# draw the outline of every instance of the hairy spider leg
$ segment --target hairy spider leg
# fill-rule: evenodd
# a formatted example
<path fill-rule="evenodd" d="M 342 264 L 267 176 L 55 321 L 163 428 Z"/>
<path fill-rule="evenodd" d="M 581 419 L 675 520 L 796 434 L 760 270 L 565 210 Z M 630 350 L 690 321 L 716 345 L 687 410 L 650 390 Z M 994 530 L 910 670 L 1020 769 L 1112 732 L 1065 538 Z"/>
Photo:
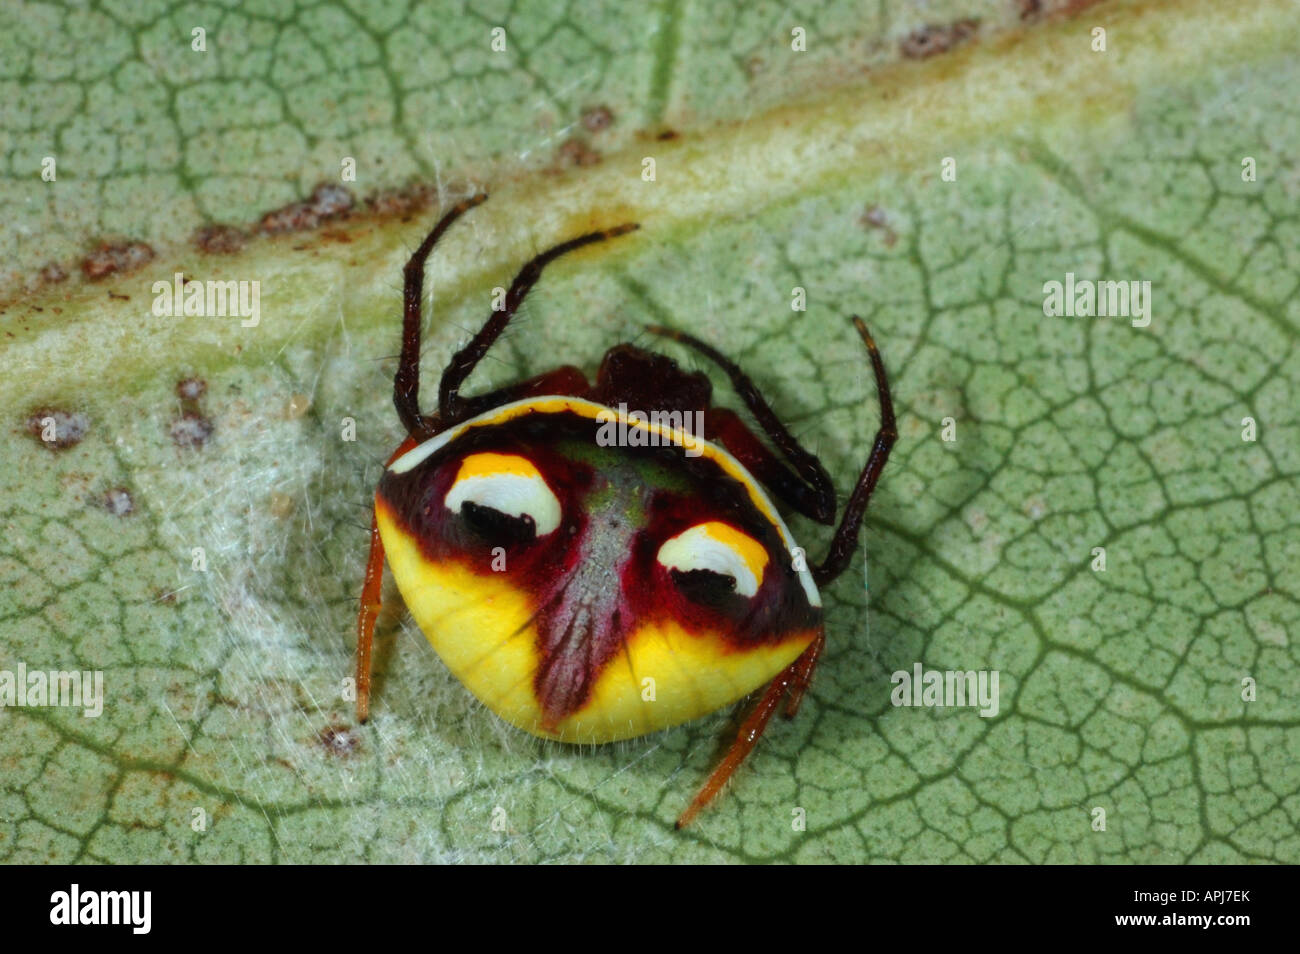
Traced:
<path fill-rule="evenodd" d="M 436 424 L 425 419 L 419 409 L 419 378 L 423 283 L 425 263 L 431 251 L 448 228 L 463 214 L 488 199 L 486 193 L 479 193 L 458 203 L 445 213 L 413 253 L 404 267 L 403 319 L 402 343 L 398 367 L 394 379 L 394 403 L 400 420 L 409 436 L 428 437 L 437 430 Z"/>
<path fill-rule="evenodd" d="M 788 693 L 785 715 L 789 719 L 796 714 L 825 646 L 825 637 L 822 633 L 797 659 L 771 682 L 745 721 L 726 754 L 677 821 L 678 829 L 685 827 L 713 800 L 756 745 L 771 717 Z M 838 577 L 848 565 L 855 548 L 865 510 L 897 436 L 896 423 L 884 365 L 874 341 L 862 320 L 855 315 L 852 320 L 868 351 L 876 381 L 881 412 L 881 423 L 867 461 L 852 493 L 825 560 L 811 571 L 820 586 Z M 731 366 L 743 381 L 748 381 L 735 366 Z M 679 340 L 688 341 L 689 335 Z"/>
<path fill-rule="evenodd" d="M 363 723 L 368 720 L 371 681 L 373 636 L 376 620 L 382 606 L 381 596 L 384 562 L 384 550 L 377 523 L 377 518 L 372 514 L 370 533 L 370 545 L 360 602 L 357 629 L 356 675 L 356 714 L 358 722 Z M 390 456 L 385 467 L 419 443 L 416 437 L 408 436 Z"/>
<path fill-rule="evenodd" d="M 627 223 L 612 228 L 588 233 L 561 243 L 537 255 L 521 268 L 507 292 L 502 310 L 493 311 L 485 323 L 465 347 L 456 352 L 443 372 L 440 383 L 438 412 L 443 428 L 469 417 L 469 403 L 458 391 L 482 358 L 503 332 L 527 294 L 539 279 L 545 266 L 561 256 L 588 245 L 623 235 L 640 227 L 635 223 Z"/>
<path fill-rule="evenodd" d="M 734 411 L 713 408 L 709 412 L 711 430 L 760 480 L 789 505 L 806 516 L 824 524 L 833 523 L 836 507 L 834 488 L 827 472 L 817 457 L 805 449 L 779 419 L 750 377 L 736 364 L 711 345 L 687 333 L 662 326 L 652 325 L 646 328 L 652 333 L 675 340 L 703 354 L 726 373 L 736 391 L 770 440 L 794 468 L 794 472 L 763 446 Z"/>

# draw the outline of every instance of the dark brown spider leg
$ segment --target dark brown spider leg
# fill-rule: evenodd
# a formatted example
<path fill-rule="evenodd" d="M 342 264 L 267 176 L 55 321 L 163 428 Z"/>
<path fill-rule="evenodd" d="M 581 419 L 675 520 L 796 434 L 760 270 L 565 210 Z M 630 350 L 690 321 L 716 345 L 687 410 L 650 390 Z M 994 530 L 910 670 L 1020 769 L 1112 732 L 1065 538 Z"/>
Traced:
<path fill-rule="evenodd" d="M 652 333 L 671 338 L 700 352 L 720 367 L 729 377 L 736 391 L 772 442 L 793 466 L 798 475 L 812 489 L 812 497 L 805 495 L 802 501 L 788 499 L 790 503 L 811 518 L 828 524 L 833 521 L 836 508 L 834 488 L 827 472 L 816 456 L 805 450 L 781 422 L 750 378 L 733 362 L 710 345 L 684 332 L 652 324 L 646 328 Z M 786 468 L 773 457 L 764 467 L 771 472 Z M 793 475 L 776 482 L 774 489 L 782 484 L 788 484 Z"/>
<path fill-rule="evenodd" d="M 486 200 L 487 194 L 480 193 L 458 203 L 446 212 L 411 256 L 404 268 L 404 302 L 402 344 L 398 367 L 394 380 L 394 402 L 400 421 L 410 436 L 428 437 L 436 428 L 421 415 L 419 408 L 419 374 L 424 266 L 428 257 L 437 242 L 454 221 L 470 209 Z"/>
<path fill-rule="evenodd" d="M 753 749 L 783 697 L 789 692 L 785 715 L 790 718 L 797 712 L 825 645 L 824 633 L 820 633 L 804 653 L 774 679 L 746 720 L 727 754 L 677 821 L 679 829 L 690 823 L 702 809 L 715 798 L 730 777 Z M 882 419 L 871 453 L 850 499 L 825 561 L 811 572 L 820 586 L 838 576 L 850 562 L 868 501 L 897 437 L 896 423 L 885 370 L 876 345 L 864 323 L 855 315 L 853 321 L 868 350 L 876 379 Z M 710 350 L 705 345 L 701 350 L 708 354 Z M 680 340 L 694 340 L 681 335 Z M 666 332 L 674 338 L 678 333 Z"/>
<path fill-rule="evenodd" d="M 381 598 L 384 561 L 384 550 L 376 519 L 372 514 L 369 554 L 364 579 L 357 625 L 356 682 L 356 713 L 358 722 L 363 723 L 368 720 L 371 679 L 371 655 L 375 623 L 382 604 Z M 419 443 L 416 437 L 408 436 L 388 459 L 386 466 Z"/>
<path fill-rule="evenodd" d="M 778 499 L 805 516 L 824 524 L 834 523 L 834 509 L 827 511 L 825 500 L 817 489 L 811 486 L 781 461 L 753 432 L 740 416 L 730 409 L 711 407 L 705 411 L 705 438 L 723 446 L 734 456 Z"/>
<path fill-rule="evenodd" d="M 676 822 L 676 829 L 684 828 L 712 801 L 754 748 L 786 692 L 796 681 L 803 661 L 818 645 L 815 641 L 798 659 L 775 677 L 746 719 L 726 754 Z"/>
<path fill-rule="evenodd" d="M 639 228 L 634 222 L 609 229 L 588 233 L 562 243 L 538 255 L 523 266 L 507 292 L 503 310 L 493 312 L 483 326 L 467 345 L 454 355 L 442 375 L 439 392 L 439 415 L 444 427 L 458 422 L 466 416 L 466 400 L 460 397 L 459 390 L 484 355 L 504 330 L 524 298 L 539 279 L 545 266 L 561 256 L 584 246 L 619 236 Z"/>
<path fill-rule="evenodd" d="M 884 365 L 873 338 L 860 318 L 853 316 L 853 321 L 868 350 L 877 386 L 881 417 L 881 423 L 870 454 L 847 504 L 840 524 L 832 540 L 826 557 L 820 565 L 811 568 L 813 578 L 819 587 L 834 579 L 846 569 L 850 562 L 857 543 L 862 519 L 871 495 L 897 438 L 897 427 Z"/>

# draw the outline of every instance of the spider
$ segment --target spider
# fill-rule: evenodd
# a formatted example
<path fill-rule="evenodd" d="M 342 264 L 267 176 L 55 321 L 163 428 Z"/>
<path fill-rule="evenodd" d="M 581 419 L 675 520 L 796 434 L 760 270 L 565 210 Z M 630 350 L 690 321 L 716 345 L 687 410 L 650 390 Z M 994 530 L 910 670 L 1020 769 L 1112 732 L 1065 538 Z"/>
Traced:
<path fill-rule="evenodd" d="M 625 342 L 606 351 L 593 382 L 570 364 L 479 396 L 463 396 L 462 385 L 509 324 L 547 265 L 569 252 L 632 232 L 636 223 L 590 232 L 556 245 L 525 263 L 494 313 L 442 371 L 435 412 L 420 411 L 419 386 L 423 275 L 428 256 L 452 223 L 487 197 L 480 193 L 450 208 L 405 264 L 402 345 L 394 383 L 394 405 L 408 436 L 391 456 L 377 488 L 358 626 L 356 685 L 358 721 L 369 716 L 372 640 L 386 561 L 416 622 L 452 673 L 497 716 L 535 736 L 574 743 L 600 743 L 637 737 L 703 716 L 765 687 L 726 753 L 676 823 L 683 828 L 713 799 L 751 751 L 783 699 L 787 718 L 795 715 L 826 645 L 820 589 L 838 577 L 850 563 L 866 507 L 898 435 L 883 360 L 863 321 L 852 318 L 874 372 L 882 421 L 822 562 L 809 565 L 771 498 L 820 524 L 835 525 L 837 497 L 825 467 L 782 424 L 749 376 L 714 347 L 682 331 L 652 325 L 647 331 L 695 350 L 724 373 L 775 452 L 732 410 L 711 405 L 711 381 L 665 356 Z"/>

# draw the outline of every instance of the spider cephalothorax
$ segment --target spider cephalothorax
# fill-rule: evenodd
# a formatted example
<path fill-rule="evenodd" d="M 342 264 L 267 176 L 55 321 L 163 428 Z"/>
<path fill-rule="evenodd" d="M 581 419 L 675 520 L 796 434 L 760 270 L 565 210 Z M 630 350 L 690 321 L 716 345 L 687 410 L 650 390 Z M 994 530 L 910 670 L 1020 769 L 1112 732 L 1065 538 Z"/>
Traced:
<path fill-rule="evenodd" d="M 647 734 L 706 714 L 768 685 L 728 754 L 677 823 L 683 826 L 712 798 L 753 746 L 783 697 L 793 716 L 826 639 L 818 587 L 841 573 L 851 558 L 865 506 L 896 436 L 883 363 L 866 328 L 854 318 L 876 374 L 883 423 L 824 561 L 813 565 L 796 545 L 769 494 L 817 522 L 834 523 L 836 498 L 827 473 L 781 424 L 751 381 L 715 349 L 687 334 L 657 326 L 648 329 L 694 348 L 722 368 L 780 457 L 732 411 L 712 406 L 710 381 L 663 356 L 626 343 L 609 349 L 592 384 L 579 369 L 568 365 L 486 395 L 464 399 L 458 389 L 505 327 L 546 264 L 568 251 L 626 233 L 629 225 L 576 237 L 526 264 L 498 310 L 443 371 L 436 414 L 424 417 L 417 406 L 423 261 L 449 224 L 485 195 L 458 204 L 444 216 L 407 264 L 403 345 L 395 383 L 395 404 L 409 436 L 391 459 L 376 492 L 371 552 L 358 627 L 358 717 L 368 717 L 371 642 L 385 557 L 411 613 L 452 672 L 497 715 L 530 733 L 563 741 L 600 743 Z"/>

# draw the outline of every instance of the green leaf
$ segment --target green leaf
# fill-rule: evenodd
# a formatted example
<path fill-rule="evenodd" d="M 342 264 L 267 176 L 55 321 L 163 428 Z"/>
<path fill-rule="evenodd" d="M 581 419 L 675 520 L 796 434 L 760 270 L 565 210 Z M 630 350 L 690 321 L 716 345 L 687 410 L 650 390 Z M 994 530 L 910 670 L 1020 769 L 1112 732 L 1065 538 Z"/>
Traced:
<path fill-rule="evenodd" d="M 668 2 L 608 12 L 575 4 L 482 6 L 452 15 L 357 0 L 280 15 L 272 5 L 40 5 L 0 16 L 0 249 L 6 262 L 0 448 L 0 670 L 102 670 L 104 714 L 37 705 L 0 710 L 0 860 L 29 861 L 662 861 L 1147 862 L 1300 861 L 1300 675 L 1297 664 L 1300 262 L 1300 66 L 1286 44 L 1300 26 L 1294 3 L 1264 0 L 1228 15 L 1207 1 L 1103 3 L 1075 13 L 1000 2 L 832 4 L 803 19 L 781 7 Z M 533 252 L 594 225 L 639 220 L 642 231 L 551 267 L 473 387 L 483 389 L 568 361 L 593 369 L 605 349 L 655 320 L 687 329 L 738 359 L 847 493 L 879 422 L 871 375 L 847 316 L 864 316 L 892 374 L 902 433 L 870 511 L 860 558 L 827 592 L 829 649 L 800 717 L 773 726 L 723 798 L 683 833 L 671 824 L 716 759 L 732 714 L 594 751 L 541 742 L 502 724 L 455 683 L 387 588 L 373 721 L 357 728 L 345 698 L 372 489 L 401 432 L 391 405 L 403 261 L 436 214 L 390 192 L 422 181 L 454 195 L 487 184 L 494 197 L 451 232 L 431 263 L 425 382 L 487 313 L 491 294 Z M 344 156 L 356 159 L 355 209 L 310 231 L 253 236 L 232 255 L 198 247 L 190 235 L 206 223 L 242 227 L 338 178 Z M 1079 278 L 1151 282 L 1150 323 L 1044 314 L 1044 283 Z M 261 282 L 260 320 L 153 316 L 153 284 L 189 278 Z M 892 673 L 931 669 L 998 671 L 1000 710 L 892 706 Z M 153 260 L 100 281 L 52 281 L 104 238 L 148 243 Z M 52 450 L 29 431 L 45 417 L 85 427 L 79 443 Z M 829 532 L 794 519 L 793 532 L 816 555 Z M 196 379 L 207 391 L 182 400 L 177 382 Z M 791 311 L 793 287 L 807 289 L 807 312 Z M 506 28 L 507 51 L 491 52 L 493 27 Z M 42 157 L 56 157 L 56 181 L 41 180 Z M 791 50 L 793 28 L 806 29 L 807 52 Z"/>

